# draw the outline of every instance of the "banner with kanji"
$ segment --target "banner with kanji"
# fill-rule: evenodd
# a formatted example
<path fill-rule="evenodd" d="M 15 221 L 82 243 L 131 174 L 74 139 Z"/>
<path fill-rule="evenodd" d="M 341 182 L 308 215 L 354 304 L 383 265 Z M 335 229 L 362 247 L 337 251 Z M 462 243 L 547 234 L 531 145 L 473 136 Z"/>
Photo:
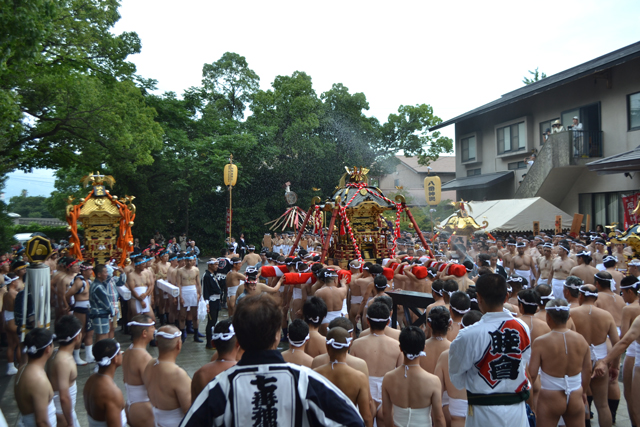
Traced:
<path fill-rule="evenodd" d="M 630 196 L 622 197 L 624 214 L 624 229 L 627 229 L 633 225 L 639 222 L 638 215 L 633 213 L 638 203 L 638 199 L 640 198 L 640 193 L 637 193 Z"/>

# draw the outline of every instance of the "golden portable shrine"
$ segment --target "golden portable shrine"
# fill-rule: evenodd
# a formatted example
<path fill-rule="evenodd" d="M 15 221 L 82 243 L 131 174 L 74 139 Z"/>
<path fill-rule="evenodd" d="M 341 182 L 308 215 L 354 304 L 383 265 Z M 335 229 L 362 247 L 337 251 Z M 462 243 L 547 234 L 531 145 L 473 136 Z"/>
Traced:
<path fill-rule="evenodd" d="M 131 228 L 134 224 L 136 208 L 133 202 L 135 196 L 127 196 L 119 201 L 117 196 L 111 195 L 104 185 L 108 185 L 111 189 L 116 180 L 111 176 L 100 175 L 99 173 L 83 177 L 81 183 L 86 187 L 92 184 L 92 189 L 85 198 L 80 199 L 80 203 L 73 205 L 74 199 L 71 195 L 67 200 L 66 217 L 71 235 L 69 253 L 79 259 L 86 257 L 103 264 L 115 257 L 119 266 L 124 266 L 127 261 L 129 252 L 133 251 L 133 238 Z M 82 224 L 84 231 L 84 256 L 81 248 L 81 243 L 78 233 L 78 221 Z"/>
<path fill-rule="evenodd" d="M 378 187 L 369 186 L 368 169 L 360 167 L 347 168 L 331 198 L 321 205 L 319 197 L 315 197 L 292 247 L 292 255 L 310 219 L 317 218 L 317 223 L 312 222 L 311 226 L 315 233 L 319 234 L 323 249 L 321 257 L 322 262 L 326 257 L 333 258 L 340 266 L 345 267 L 350 259 L 375 262 L 376 258 L 389 258 L 395 255 L 397 245 L 396 241 L 400 236 L 400 218 L 404 212 L 413 225 L 425 249 L 431 254 L 430 248 L 406 205 L 404 197 L 400 195 L 396 196 L 395 201 L 386 197 Z M 382 213 L 389 210 L 396 210 L 395 226 L 393 230 L 389 229 Z M 322 210 L 331 214 L 328 228 L 325 232 L 319 219 Z"/>
<path fill-rule="evenodd" d="M 434 236 L 434 240 L 440 232 L 445 232 L 451 234 L 451 236 L 464 236 L 467 240 L 477 232 L 486 229 L 489 225 L 487 221 L 483 221 L 483 225 L 481 226 L 477 223 L 473 217 L 468 214 L 471 209 L 467 203 L 463 201 L 458 202 L 452 202 L 452 204 L 457 210 L 442 226 L 436 226 L 438 233 Z"/>

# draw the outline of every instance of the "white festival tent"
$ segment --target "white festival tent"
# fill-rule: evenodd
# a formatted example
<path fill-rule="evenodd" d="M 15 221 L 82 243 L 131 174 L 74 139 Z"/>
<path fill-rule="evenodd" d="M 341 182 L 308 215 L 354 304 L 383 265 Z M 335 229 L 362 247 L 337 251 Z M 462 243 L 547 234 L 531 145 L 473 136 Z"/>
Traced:
<path fill-rule="evenodd" d="M 491 232 L 495 231 L 506 232 L 516 232 L 533 231 L 533 221 L 540 221 L 540 230 L 555 230 L 555 215 L 562 215 L 562 226 L 564 230 L 571 227 L 573 217 L 539 196 L 531 198 L 494 200 L 490 201 L 476 201 L 468 202 L 468 212 L 481 226 L 485 220 L 490 225 L 481 232 Z M 441 227 L 448 221 L 449 217 L 441 222 Z"/>

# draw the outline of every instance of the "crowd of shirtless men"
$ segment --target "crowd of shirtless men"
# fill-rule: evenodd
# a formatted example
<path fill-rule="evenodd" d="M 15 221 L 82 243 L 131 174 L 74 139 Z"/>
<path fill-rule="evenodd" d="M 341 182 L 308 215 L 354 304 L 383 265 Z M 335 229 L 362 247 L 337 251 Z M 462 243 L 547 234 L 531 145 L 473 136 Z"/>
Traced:
<path fill-rule="evenodd" d="M 55 339 L 50 331 L 35 327 L 20 345 L 13 304 L 24 285 L 25 262 L 1 261 L 5 289 L 3 310 L 9 345 L 9 374 L 16 374 L 15 395 L 24 425 L 79 425 L 75 413 L 77 366 L 96 362 L 98 371 L 84 384 L 83 395 L 90 426 L 178 426 L 197 397 L 217 375 L 235 366 L 244 353 L 234 335 L 233 314 L 243 299 L 267 293 L 282 310 L 282 340 L 289 343 L 281 357 L 287 362 L 314 369 L 337 387 L 353 402 L 365 425 L 428 425 L 445 426 L 482 425 L 486 407 L 500 408 L 492 425 L 519 425 L 519 413 L 508 412 L 509 405 L 482 390 L 487 389 L 526 403 L 528 417 L 535 417 L 539 425 L 588 426 L 595 410 L 600 426 L 612 426 L 620 399 L 619 370 L 623 371 L 623 391 L 632 425 L 640 423 L 640 363 L 635 364 L 640 329 L 638 296 L 640 263 L 624 245 L 608 245 L 602 235 L 588 234 L 575 238 L 541 235 L 533 237 L 508 236 L 503 240 L 478 239 L 466 245 L 443 240 L 426 251 L 409 238 L 398 242 L 396 257 L 368 262 L 353 260 L 341 267 L 330 258 L 323 263 L 314 243 L 290 256 L 284 243 L 263 248 L 259 253 L 250 244 L 243 259 L 224 248 L 219 258 L 208 259 L 205 274 L 200 278 L 195 255 L 157 250 L 132 254 L 129 266 L 93 265 L 67 257 L 49 259 L 55 311 Z M 206 347 L 216 349 L 211 362 L 201 367 L 191 379 L 175 362 L 190 332 L 196 342 L 202 342 L 197 313 L 200 300 L 207 303 Z M 400 290 L 430 293 L 435 302 L 417 313 L 397 307 L 398 328 L 391 328 L 392 300 L 387 293 Z M 120 317 L 131 337 L 132 344 L 122 353 L 113 333 Z M 480 289 L 482 279 L 484 288 L 506 282 L 507 294 L 498 305 L 490 305 L 496 296 Z M 156 285 L 162 279 L 181 290 L 176 298 Z M 113 381 L 116 370 L 122 365 L 126 396 Z M 218 322 L 218 312 L 226 305 L 230 318 Z M 420 327 L 410 326 L 422 311 L 426 321 Z M 502 319 L 500 329 L 491 330 L 490 319 Z M 157 345 L 159 356 L 154 359 L 146 349 Z M 484 334 L 492 338 L 487 344 L 473 339 Z M 122 288 L 129 290 L 132 299 L 124 302 Z M 86 356 L 79 356 L 83 342 Z M 623 366 L 619 356 L 626 351 Z M 14 362 L 24 361 L 18 370 Z"/>

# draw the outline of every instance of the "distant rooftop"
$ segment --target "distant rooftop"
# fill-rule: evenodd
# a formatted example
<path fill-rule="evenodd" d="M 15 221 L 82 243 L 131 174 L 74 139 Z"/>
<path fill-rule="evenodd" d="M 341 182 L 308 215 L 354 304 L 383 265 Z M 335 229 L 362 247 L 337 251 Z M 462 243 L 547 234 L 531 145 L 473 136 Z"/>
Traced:
<path fill-rule="evenodd" d="M 439 129 L 458 122 L 496 109 L 539 94 L 589 75 L 601 72 L 614 66 L 619 65 L 633 59 L 640 57 L 640 41 L 604 55 L 579 65 L 520 88 L 503 95 L 501 98 L 467 112 L 452 119 L 443 122 L 429 129 L 431 131 Z"/>
<path fill-rule="evenodd" d="M 455 156 L 439 156 L 438 160 L 429 164 L 432 173 L 455 173 Z M 418 156 L 409 157 L 402 155 L 396 155 L 396 157 L 403 163 L 414 170 L 418 173 L 425 173 L 429 172 L 426 166 L 418 164 Z"/>

